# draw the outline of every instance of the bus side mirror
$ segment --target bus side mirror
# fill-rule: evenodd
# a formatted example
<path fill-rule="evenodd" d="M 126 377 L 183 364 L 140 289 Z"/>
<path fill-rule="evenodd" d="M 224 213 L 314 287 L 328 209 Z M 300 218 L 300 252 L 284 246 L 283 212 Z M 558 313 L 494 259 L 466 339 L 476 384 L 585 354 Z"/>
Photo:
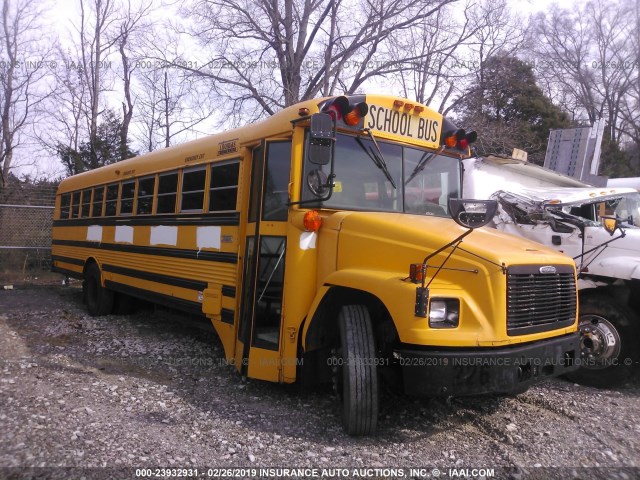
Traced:
<path fill-rule="evenodd" d="M 450 214 L 456 223 L 464 227 L 472 229 L 478 228 L 487 225 L 494 217 L 497 211 L 498 203 L 494 200 L 455 199 L 451 198 L 448 203 Z"/>
<path fill-rule="evenodd" d="M 612 236 L 618 227 L 619 229 L 620 221 L 617 217 L 613 216 L 600 216 L 600 220 L 603 226 L 608 233 Z"/>
<path fill-rule="evenodd" d="M 335 140 L 332 117 L 328 114 L 324 113 L 316 113 L 311 116 L 310 121 L 310 137 L 308 158 L 311 163 L 318 165 L 326 165 L 331 162 L 333 151 L 333 144 Z"/>

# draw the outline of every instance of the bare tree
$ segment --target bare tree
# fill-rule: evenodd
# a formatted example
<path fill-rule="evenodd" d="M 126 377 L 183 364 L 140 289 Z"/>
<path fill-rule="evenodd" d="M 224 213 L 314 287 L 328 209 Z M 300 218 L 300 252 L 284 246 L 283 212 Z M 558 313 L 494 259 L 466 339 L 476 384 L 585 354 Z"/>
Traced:
<path fill-rule="evenodd" d="M 635 0 L 635 4 L 632 8 L 632 15 L 634 27 L 633 35 L 631 35 L 629 40 L 630 50 L 630 57 L 634 60 L 624 65 L 629 86 L 626 97 L 621 102 L 621 110 L 622 120 L 620 128 L 632 141 L 635 147 L 637 169 L 640 170 L 640 65 L 640 0 Z"/>
<path fill-rule="evenodd" d="M 199 43 L 207 54 L 196 67 L 183 66 L 180 61 L 174 64 L 207 81 L 217 94 L 228 101 L 233 114 L 252 118 L 273 114 L 276 110 L 305 99 L 332 92 L 337 85 L 351 92 L 356 90 L 373 75 L 379 75 L 393 71 L 393 64 L 374 72 L 366 66 L 390 36 L 398 35 L 438 12 L 444 6 L 456 0 L 380 0 L 358 3 L 341 0 L 286 0 L 282 2 L 267 0 L 197 0 L 182 8 L 190 20 L 188 34 Z"/>
<path fill-rule="evenodd" d="M 126 11 L 120 25 L 117 42 L 122 66 L 122 75 L 124 100 L 122 103 L 122 111 L 123 115 L 122 126 L 120 134 L 120 144 L 121 158 L 125 159 L 129 148 L 128 143 L 129 127 L 133 117 L 134 111 L 134 105 L 132 97 L 132 75 L 136 65 L 132 65 L 130 56 L 131 44 L 131 39 L 137 35 L 141 30 L 151 27 L 150 23 L 145 21 L 151 9 L 151 3 L 141 5 L 136 9 L 132 9 L 130 0 L 127 5 Z"/>
<path fill-rule="evenodd" d="M 624 2 L 606 2 L 595 0 L 576 10 L 552 9 L 549 15 L 539 15 L 536 24 L 539 41 L 535 50 L 542 68 L 538 70 L 551 94 L 563 102 L 562 106 L 573 114 L 575 120 L 586 120 L 592 124 L 601 117 L 606 117 L 610 138 L 616 143 L 620 141 L 622 132 L 622 109 L 631 84 L 630 69 L 636 64 L 632 42 L 638 38 L 637 24 L 631 8 Z"/>
<path fill-rule="evenodd" d="M 47 97 L 49 92 L 42 79 L 48 72 L 49 63 L 45 62 L 50 51 L 42 43 L 39 20 L 43 16 L 37 5 L 27 0 L 14 1 L 3 0 L 0 30 L 0 54 L 2 58 L 0 69 L 0 132 L 2 136 L 0 146 L 0 167 L 1 185 L 3 187 L 14 162 L 14 153 L 23 142 L 25 131 L 36 123 L 39 113 L 39 107 Z"/>
<path fill-rule="evenodd" d="M 140 132 L 137 137 L 143 144 L 146 150 L 151 151 L 159 147 L 169 147 L 188 133 L 193 133 L 196 127 L 210 118 L 214 114 L 215 102 L 202 101 L 209 98 L 206 92 L 199 91 L 197 83 L 189 76 L 179 69 L 168 67 L 162 68 L 149 68 L 139 71 L 137 77 L 139 84 L 137 91 L 136 102 L 138 111 L 137 120 Z"/>

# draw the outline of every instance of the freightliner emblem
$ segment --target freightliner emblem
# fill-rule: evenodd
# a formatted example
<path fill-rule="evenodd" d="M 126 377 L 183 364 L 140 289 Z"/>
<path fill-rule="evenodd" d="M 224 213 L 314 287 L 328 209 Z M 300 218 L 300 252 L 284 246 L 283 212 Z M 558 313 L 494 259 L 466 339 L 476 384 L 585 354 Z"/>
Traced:
<path fill-rule="evenodd" d="M 539 270 L 541 274 L 555 274 L 556 272 L 556 268 L 553 266 L 544 266 L 539 268 Z"/>

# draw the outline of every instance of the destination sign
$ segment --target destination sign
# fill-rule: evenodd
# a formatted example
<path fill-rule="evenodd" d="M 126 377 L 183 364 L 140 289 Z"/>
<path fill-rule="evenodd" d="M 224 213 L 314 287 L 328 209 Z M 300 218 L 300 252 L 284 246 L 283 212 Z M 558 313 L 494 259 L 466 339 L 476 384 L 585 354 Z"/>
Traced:
<path fill-rule="evenodd" d="M 371 104 L 369 108 L 365 126 L 371 129 L 396 135 L 413 138 L 417 140 L 434 143 L 438 141 L 441 124 L 439 118 L 428 118 L 407 112 Z"/>

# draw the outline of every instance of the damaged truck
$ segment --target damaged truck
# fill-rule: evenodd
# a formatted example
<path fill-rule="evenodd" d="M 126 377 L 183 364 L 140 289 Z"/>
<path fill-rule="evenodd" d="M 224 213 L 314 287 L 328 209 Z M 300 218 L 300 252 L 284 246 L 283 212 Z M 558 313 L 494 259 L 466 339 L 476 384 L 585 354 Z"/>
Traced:
<path fill-rule="evenodd" d="M 598 387 L 608 387 L 621 384 L 638 368 L 640 344 L 640 192 L 631 188 L 593 187 L 553 171 L 516 159 L 491 156 L 464 160 L 463 197 L 494 199 L 499 203 L 498 212 L 494 218 L 493 226 L 501 231 L 530 239 L 556 249 L 574 258 L 579 274 L 579 306 L 581 341 L 580 368 L 567 376 L 575 382 Z"/>

